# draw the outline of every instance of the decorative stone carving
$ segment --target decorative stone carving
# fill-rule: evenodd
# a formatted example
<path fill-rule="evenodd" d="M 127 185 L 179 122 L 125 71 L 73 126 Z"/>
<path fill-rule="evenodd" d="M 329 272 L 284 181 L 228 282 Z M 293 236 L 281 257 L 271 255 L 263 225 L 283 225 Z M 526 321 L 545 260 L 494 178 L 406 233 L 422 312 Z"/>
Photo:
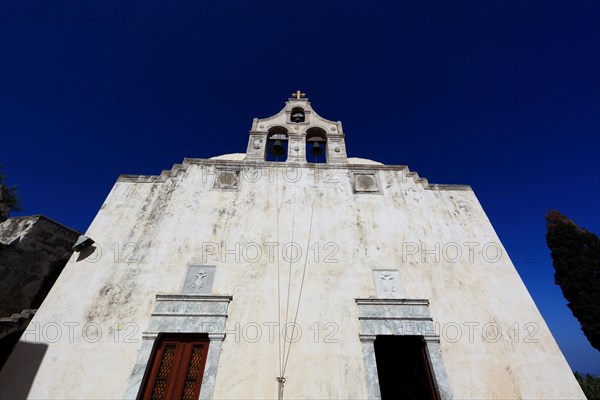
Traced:
<path fill-rule="evenodd" d="M 215 174 L 215 178 L 213 186 L 213 189 L 230 190 L 235 190 L 238 188 L 240 181 L 240 170 L 217 170 Z"/>
<path fill-rule="evenodd" d="M 380 193 L 380 187 L 378 179 L 376 172 L 352 172 L 352 177 L 353 191 L 356 193 Z"/>
<path fill-rule="evenodd" d="M 211 292 L 215 274 L 216 266 L 208 266 L 190 265 L 188 269 L 182 290 L 182 294 L 210 294 Z"/>
<path fill-rule="evenodd" d="M 255 131 L 257 132 L 251 132 L 247 147 L 245 159 L 253 161 L 264 161 L 265 152 L 267 137 L 267 132 Z"/>
<path fill-rule="evenodd" d="M 330 139 L 328 144 L 331 149 L 333 149 L 336 154 L 332 154 L 332 156 L 336 157 L 340 157 L 341 147 L 341 142 L 338 140 L 340 139 Z M 335 149 L 338 149 L 336 152 Z"/>
<path fill-rule="evenodd" d="M 376 296 L 379 298 L 405 298 L 405 293 L 399 270 L 383 269 L 381 270 L 373 270 L 373 274 L 376 292 Z"/>
<path fill-rule="evenodd" d="M 294 135 L 289 137 L 289 145 L 290 151 L 288 151 L 288 161 L 297 162 L 306 162 L 305 151 L 304 152 L 305 146 L 305 138 L 302 136 L 298 136 Z"/>
<path fill-rule="evenodd" d="M 328 135 L 327 149 L 328 163 L 347 163 L 347 158 L 346 151 L 344 143 L 344 138 L 337 133 L 333 135 Z"/>

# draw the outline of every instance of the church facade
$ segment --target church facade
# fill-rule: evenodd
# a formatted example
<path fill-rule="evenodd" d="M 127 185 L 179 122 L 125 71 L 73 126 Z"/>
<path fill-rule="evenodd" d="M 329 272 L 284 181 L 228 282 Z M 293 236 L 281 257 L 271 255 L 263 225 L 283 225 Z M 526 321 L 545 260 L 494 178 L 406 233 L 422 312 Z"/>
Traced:
<path fill-rule="evenodd" d="M 384 398 L 478 399 L 483 398 L 585 398 L 568 365 L 470 186 L 431 184 L 407 168 L 347 156 L 342 124 L 319 117 L 303 94 L 297 91 L 276 116 L 253 120 L 246 152 L 207 159 L 188 159 L 158 176 L 121 175 L 85 235 L 96 242 L 82 249 L 70 260 L 0 373 L 0 398 L 140 398 L 147 399 Z"/>

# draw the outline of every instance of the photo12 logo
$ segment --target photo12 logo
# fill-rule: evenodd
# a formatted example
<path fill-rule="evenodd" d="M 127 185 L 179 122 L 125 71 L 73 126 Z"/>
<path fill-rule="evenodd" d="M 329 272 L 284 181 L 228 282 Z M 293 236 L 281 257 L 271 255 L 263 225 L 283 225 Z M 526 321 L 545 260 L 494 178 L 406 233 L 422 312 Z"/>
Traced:
<path fill-rule="evenodd" d="M 503 249 L 501 245 L 495 242 L 488 242 L 484 243 L 476 242 L 464 242 L 460 243 L 456 242 L 440 242 L 428 243 L 420 241 L 418 242 L 402 242 L 401 249 L 402 262 L 411 262 L 422 263 L 433 262 L 438 263 L 442 262 L 449 263 L 456 263 L 464 261 L 471 263 L 481 260 L 488 263 L 495 263 L 501 260 L 503 255 Z"/>
<path fill-rule="evenodd" d="M 56 343 L 61 342 L 74 343 L 82 341 L 90 343 L 98 343 L 104 338 L 108 338 L 115 343 L 138 343 L 141 339 L 141 335 L 139 327 L 136 323 L 130 322 L 117 322 L 104 326 L 94 322 L 83 323 L 70 321 L 60 322 L 49 322 L 45 323 L 31 322 L 21 337 L 21 341 L 32 342 Z"/>
<path fill-rule="evenodd" d="M 246 242 L 244 243 L 236 242 L 232 244 L 211 242 L 204 242 L 201 246 L 201 257 L 202 263 L 215 262 L 256 263 L 268 262 L 272 263 L 278 260 L 291 263 L 295 263 L 305 259 L 313 263 L 339 263 L 337 256 L 339 249 L 339 245 L 334 242 L 318 243 L 320 242 L 311 242 L 305 251 L 302 245 L 296 242 L 279 243 L 277 242 L 265 242 L 261 243 L 253 242 Z"/>
<path fill-rule="evenodd" d="M 280 340 L 289 343 L 296 343 L 302 340 L 309 340 L 315 343 L 339 343 L 338 335 L 340 330 L 339 325 L 334 322 L 326 322 L 322 323 L 317 321 L 308 325 L 303 326 L 298 323 L 292 322 L 282 323 L 265 321 L 267 322 L 237 322 L 228 324 L 204 323 L 202 329 L 209 333 L 224 333 L 228 339 L 238 343 L 242 342 L 249 343 L 257 343 L 263 341 L 270 343 L 276 343 Z"/>

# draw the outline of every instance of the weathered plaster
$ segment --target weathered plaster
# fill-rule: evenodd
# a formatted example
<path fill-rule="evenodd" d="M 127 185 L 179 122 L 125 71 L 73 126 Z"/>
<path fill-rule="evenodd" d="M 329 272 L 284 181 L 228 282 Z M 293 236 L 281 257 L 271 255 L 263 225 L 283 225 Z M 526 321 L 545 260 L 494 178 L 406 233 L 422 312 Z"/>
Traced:
<path fill-rule="evenodd" d="M 234 296 L 226 311 L 225 335 L 218 358 L 218 373 L 214 378 L 213 399 L 276 398 L 280 364 L 279 335 L 273 324 L 285 323 L 287 291 L 290 287 L 288 322 L 293 320 L 304 275 L 297 322 L 302 334 L 291 347 L 286 370 L 285 398 L 367 398 L 375 393 L 367 338 L 382 332 L 400 332 L 407 315 L 393 314 L 395 320 L 359 319 L 359 315 L 376 317 L 382 306 L 357 307 L 356 300 L 376 297 L 372 271 L 378 269 L 397 270 L 402 278 L 405 299 L 429 299 L 422 316 L 419 307 L 410 308 L 416 317 L 426 316 L 440 340 L 428 341 L 428 352 L 434 365 L 443 363 L 447 376 L 443 387 L 456 398 L 584 398 L 582 393 L 558 347 L 471 188 L 464 185 L 432 185 L 405 166 L 392 166 L 345 158 L 345 145 L 341 152 L 344 162 L 317 165 L 303 162 L 272 163 L 263 161 L 264 142 L 249 140 L 247 158 L 188 159 L 157 176 L 121 175 L 86 234 L 97 242 L 93 253 L 69 263 L 29 326 L 63 325 L 63 336 L 51 342 L 43 330 L 25 335 L 0 375 L 1 397 L 9 397 L 25 384 L 31 384 L 30 398 L 120 398 L 127 392 L 132 371 L 139 373 L 151 348 L 141 332 L 202 329 L 197 320 L 204 311 L 191 309 L 192 316 L 158 318 L 163 306 L 156 294 L 180 294 L 190 265 L 216 265 L 210 296 Z M 313 123 L 330 130 L 332 141 L 344 138 L 340 123 L 322 121 L 306 106 L 306 123 L 298 124 L 299 137 Z M 352 177 L 360 172 L 377 174 L 379 194 L 355 193 Z M 239 187 L 234 190 L 214 189 L 215 173 L 223 169 L 240 171 Z M 255 119 L 250 137 L 260 139 L 272 125 L 288 120 L 288 107 L 268 121 Z M 301 259 L 290 264 L 281 258 L 281 248 L 293 241 L 303 248 Z M 102 336 L 95 342 L 81 334 L 86 323 L 102 327 Z M 482 338 L 482 328 L 495 323 L 503 332 L 497 341 Z M 43 357 L 33 358 L 25 350 L 30 343 L 46 346 Z M 464 252 L 456 261 L 442 251 L 454 243 Z M 18 372 L 33 366 L 38 370 L 31 383 Z M 494 261 L 484 253 L 485 244 L 501 253 Z M 72 338 L 68 337 L 64 323 L 79 323 Z M 537 328 L 535 335 L 524 342 L 525 326 Z M 273 255 L 273 243 L 279 243 L 280 267 Z M 511 338 L 510 327 L 520 328 L 520 338 Z M 384 313 L 394 313 L 395 306 L 384 306 Z M 115 241 L 120 249 L 118 258 L 113 250 Z M 131 334 L 131 342 L 116 334 Z M 257 245 L 262 253 L 255 258 Z M 469 327 L 476 331 L 471 339 Z M 462 328 L 459 336 L 452 330 Z"/>

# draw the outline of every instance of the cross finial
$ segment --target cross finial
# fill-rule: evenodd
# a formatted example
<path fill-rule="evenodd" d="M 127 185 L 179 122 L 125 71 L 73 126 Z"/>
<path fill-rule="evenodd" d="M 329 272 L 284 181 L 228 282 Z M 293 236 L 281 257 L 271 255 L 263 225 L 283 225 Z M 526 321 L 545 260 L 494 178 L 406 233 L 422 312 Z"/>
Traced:
<path fill-rule="evenodd" d="M 306 94 L 301 92 L 302 91 L 298 90 L 296 92 L 291 95 L 297 99 L 299 99 L 305 96 L 306 96 Z"/>

